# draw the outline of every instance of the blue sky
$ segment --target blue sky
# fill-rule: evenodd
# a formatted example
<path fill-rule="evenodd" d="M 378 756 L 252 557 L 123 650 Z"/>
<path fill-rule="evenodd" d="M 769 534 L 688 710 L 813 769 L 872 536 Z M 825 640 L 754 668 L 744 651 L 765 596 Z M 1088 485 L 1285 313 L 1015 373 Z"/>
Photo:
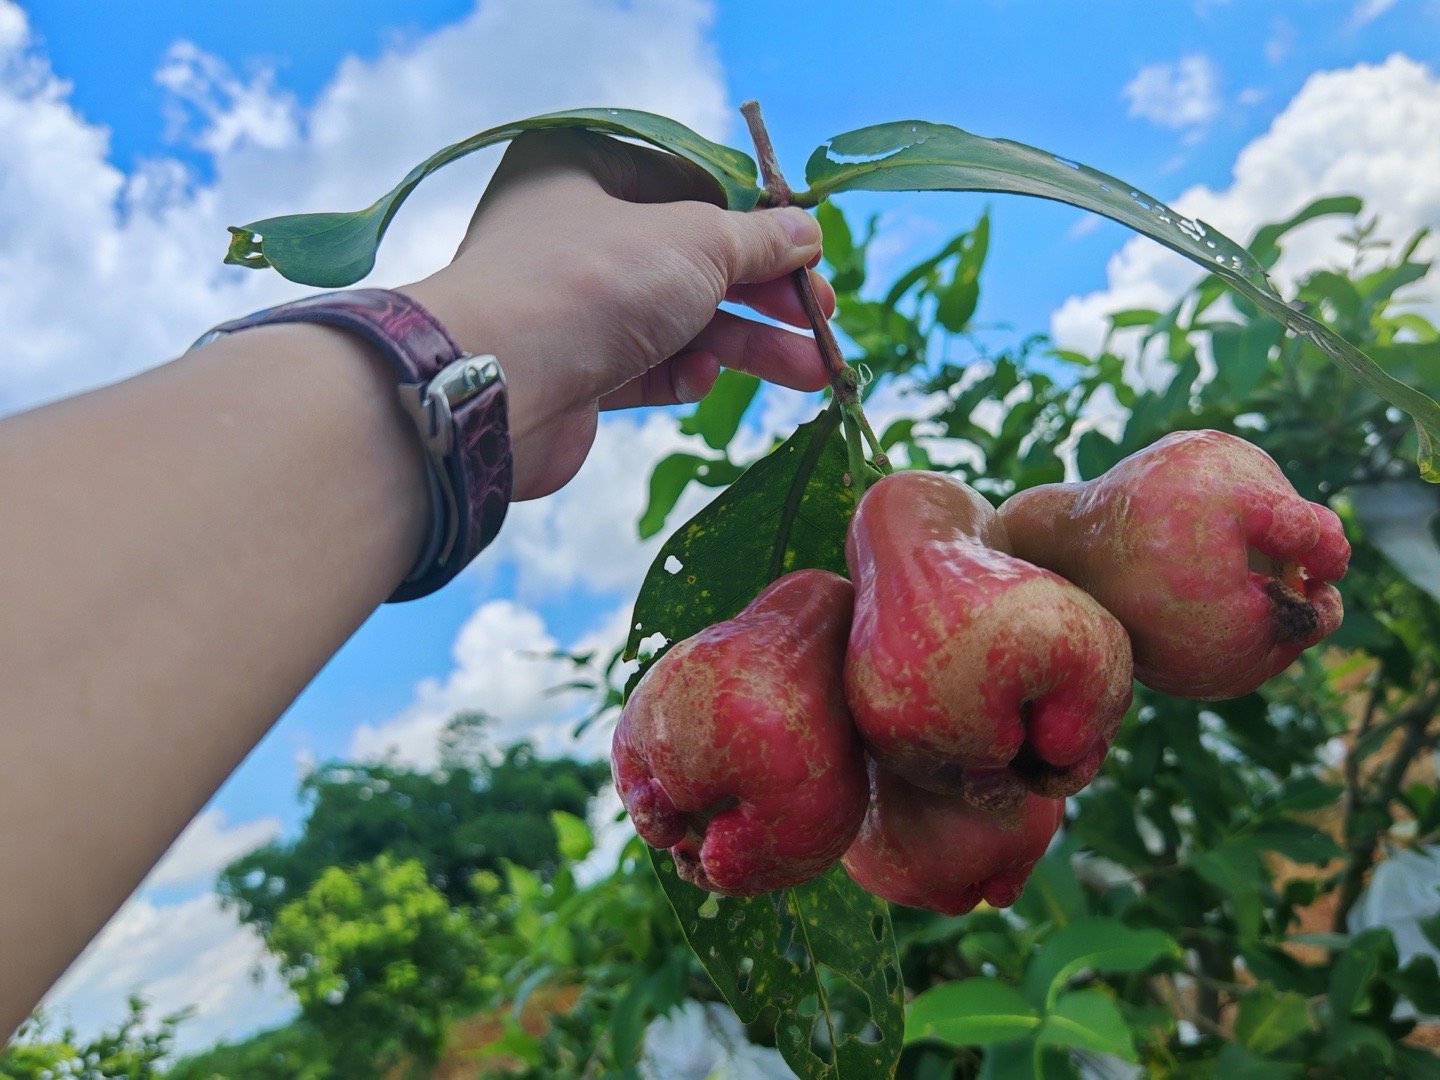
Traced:
<path fill-rule="evenodd" d="M 1042 0 L 804 5 L 732 0 L 465 0 L 216 3 L 0 0 L 0 323 L 15 328 L 0 365 L 0 414 L 122 376 L 167 358 L 210 323 L 296 293 L 286 282 L 218 266 L 227 224 L 299 209 L 344 209 L 369 201 L 429 150 L 480 127 L 557 107 L 617 104 L 666 112 L 715 137 L 745 145 L 735 104 L 759 97 L 786 169 L 797 180 L 810 149 L 828 136 L 873 122 L 921 117 L 1032 143 L 1108 170 L 1238 235 L 1341 187 L 1365 195 L 1399 233 L 1440 218 L 1440 0 L 1204 0 L 1062 4 Z M 294 786 L 306 761 L 391 748 L 423 761 L 440 719 L 462 706 L 495 711 L 504 732 L 563 748 L 564 702 L 544 696 L 560 669 L 516 657 L 556 646 L 614 642 L 653 547 L 634 540 L 646 462 L 684 444 L 669 415 L 609 422 L 587 471 L 559 497 L 517 510 L 496 548 L 456 585 L 424 601 L 382 609 L 329 665 L 228 784 L 189 835 L 69 976 L 53 1000 L 85 1027 L 116 1011 L 138 981 L 165 1007 L 204 1003 L 182 1042 L 193 1046 L 281 1015 L 287 1006 L 272 988 L 239 985 L 255 951 L 208 893 L 218 863 L 297 821 Z M 1106 311 L 1174 296 L 1191 271 L 1156 248 L 1067 207 L 1013 197 L 850 196 L 842 209 L 884 215 L 883 275 L 991 209 L 994 226 L 978 321 L 1093 344 Z M 374 281 L 385 285 L 434 268 L 448 253 L 498 151 L 441 177 L 400 214 Z M 815 406 L 772 393 L 751 435 L 756 445 Z M 1335 238 L 1313 230 L 1296 241 L 1296 258 L 1328 258 Z"/>

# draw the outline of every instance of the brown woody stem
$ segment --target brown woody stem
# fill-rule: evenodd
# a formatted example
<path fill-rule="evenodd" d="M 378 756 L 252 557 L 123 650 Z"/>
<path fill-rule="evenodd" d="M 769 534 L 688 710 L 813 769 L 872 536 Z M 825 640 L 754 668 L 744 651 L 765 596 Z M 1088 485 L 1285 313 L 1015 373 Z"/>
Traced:
<path fill-rule="evenodd" d="M 814 292 L 807 267 L 792 272 L 791 277 L 815 336 L 816 341 L 827 367 L 832 391 L 842 410 L 847 441 L 861 435 L 870 447 L 877 467 L 884 473 L 891 472 L 891 466 L 860 406 L 860 388 L 857 373 L 844 359 L 835 336 Z M 740 105 L 755 147 L 762 180 L 765 186 L 760 204 L 769 207 L 791 206 L 793 194 L 781 171 L 757 101 L 751 98 Z M 864 475 L 852 475 L 852 483 L 858 492 L 864 488 Z"/>

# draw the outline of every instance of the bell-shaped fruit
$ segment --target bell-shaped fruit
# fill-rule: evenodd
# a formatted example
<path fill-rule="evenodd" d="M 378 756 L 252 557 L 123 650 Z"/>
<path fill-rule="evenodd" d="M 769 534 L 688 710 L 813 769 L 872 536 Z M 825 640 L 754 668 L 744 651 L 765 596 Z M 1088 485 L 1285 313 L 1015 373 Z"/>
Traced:
<path fill-rule="evenodd" d="M 802 882 L 823 873 L 847 849 L 864 815 L 869 795 L 864 755 L 844 700 L 840 675 L 854 592 L 844 577 L 821 570 L 799 570 L 777 579 L 738 615 L 674 645 L 648 671 L 627 702 L 613 739 L 612 767 L 616 784 L 639 835 L 653 847 L 671 849 L 679 875 L 703 888 L 730 895 L 749 895 Z"/>
<path fill-rule="evenodd" d="M 1017 805 L 1026 789 L 1051 798 L 1073 793 L 1093 778 L 1131 698 L 1131 649 L 1121 625 L 1090 597 L 1055 574 L 1012 557 L 996 512 L 982 496 L 953 478 L 929 471 L 893 473 L 874 484 L 860 502 L 847 533 L 846 554 L 857 597 L 845 665 L 846 696 L 866 747 L 883 766 L 934 792 L 962 792 L 977 807 Z"/>
<path fill-rule="evenodd" d="M 1344 574 L 1351 551 L 1335 513 L 1300 497 L 1269 455 L 1242 439 L 1216 431 L 1173 432 L 1087 483 L 1045 485 L 1022 492 L 1006 501 L 1000 512 L 1017 554 L 1075 581 L 1119 618 L 1133 641 L 1136 678 L 1156 690 L 1194 699 L 1227 699 L 1250 692 L 1340 625 L 1343 611 L 1339 594 L 1329 583 Z"/>
<path fill-rule="evenodd" d="M 957 795 L 929 792 L 871 762 L 871 803 L 858 836 L 842 858 L 845 869 L 860 887 L 887 900 L 951 915 L 963 914 L 982 900 L 996 907 L 1008 906 L 1018 898 L 1025 882 L 1064 817 L 1064 801 L 1027 793 L 1018 805 L 999 811 L 979 809 Z"/>

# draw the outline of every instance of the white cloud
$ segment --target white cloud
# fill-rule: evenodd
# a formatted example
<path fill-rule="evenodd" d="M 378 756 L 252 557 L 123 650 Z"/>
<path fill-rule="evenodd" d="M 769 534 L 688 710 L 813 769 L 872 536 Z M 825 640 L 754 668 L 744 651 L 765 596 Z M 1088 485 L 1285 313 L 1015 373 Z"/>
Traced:
<path fill-rule="evenodd" d="M 1181 193 L 1172 205 L 1182 213 L 1205 220 L 1242 242 L 1261 224 L 1286 217 L 1318 196 L 1350 192 L 1364 198 L 1368 214 L 1379 214 L 1385 236 L 1403 239 L 1416 229 L 1440 221 L 1440 143 L 1418 133 L 1440 131 L 1440 76 L 1419 62 L 1397 55 L 1381 63 L 1313 75 L 1263 134 L 1246 146 L 1237 157 L 1229 186 L 1218 191 L 1199 184 Z M 1064 347 L 1092 350 L 1099 346 L 1109 312 L 1136 307 L 1165 308 L 1202 273 L 1196 265 L 1141 237 L 1126 242 L 1108 261 L 1106 289 L 1068 299 L 1051 318 L 1051 333 Z M 1337 242 L 1343 226 L 1323 220 L 1294 231 L 1285 240 L 1285 252 L 1272 274 L 1283 291 L 1292 285 L 1295 273 L 1315 266 L 1346 262 L 1350 253 Z"/>
<path fill-rule="evenodd" d="M 222 909 L 214 892 L 176 903 L 158 904 L 140 895 L 128 901 L 44 999 L 43 1008 L 60 1020 L 72 1019 L 83 1033 L 114 1023 L 124 1015 L 126 996 L 137 990 L 149 1001 L 152 1020 L 193 1005 L 196 1015 L 178 1028 L 177 1047 L 184 1053 L 280 1020 L 294 1010 L 294 1003 L 256 933 L 238 924 L 233 913 Z"/>
<path fill-rule="evenodd" d="M 1373 21 L 1385 13 L 1394 6 L 1397 0 L 1359 0 L 1352 12 L 1350 20 L 1351 29 L 1357 29 Z"/>
<path fill-rule="evenodd" d="M 0 411 L 11 410 L 114 379 L 164 360 L 217 320 L 296 295 L 299 289 L 277 276 L 221 266 L 226 226 L 291 211 L 345 209 L 367 204 L 433 149 L 488 126 L 538 112 L 603 103 L 660 111 L 713 136 L 725 136 L 733 127 L 709 30 L 710 6 L 698 0 L 489 0 L 450 28 L 394 46 L 374 60 L 347 59 L 309 110 L 302 110 L 267 70 L 243 78 L 189 44 L 176 44 L 157 76 L 187 139 L 212 156 L 214 180 L 204 184 L 170 160 L 150 161 L 129 176 L 108 160 L 108 133 L 71 107 L 68 87 L 36 52 L 22 11 L 9 0 L 0 0 L 0 320 L 7 328 L 6 350 L 0 356 Z M 451 167 L 419 190 L 397 217 L 373 278 L 382 282 L 407 281 L 437 268 L 453 251 L 497 153 Z"/>
<path fill-rule="evenodd" d="M 487 735 L 496 747 L 528 738 L 542 753 L 600 757 L 608 751 L 608 731 L 593 726 L 582 741 L 573 740 L 570 728 L 589 702 L 573 694 L 555 694 L 553 690 L 574 677 L 575 670 L 567 660 L 547 658 L 561 646 L 538 613 L 510 600 L 492 600 L 481 605 L 462 627 L 451 649 L 453 667 L 444 677 L 423 679 L 417 686 L 412 703 L 397 716 L 378 725 L 361 725 L 353 734 L 348 753 L 356 759 L 372 759 L 389 756 L 425 769 L 438 763 L 438 739 L 447 722 L 459 713 L 479 710 L 495 720 Z M 624 642 L 630 609 L 628 602 L 610 613 L 598 626 L 570 645 L 572 651 L 600 650 L 603 655 Z"/>
<path fill-rule="evenodd" d="M 1177 128 L 1205 124 L 1219 112 L 1218 72 L 1212 60 L 1204 54 L 1197 53 L 1184 56 L 1173 62 L 1163 62 L 1142 67 L 1121 92 L 1129 103 L 1128 116 L 1143 118 L 1168 127 Z"/>
<path fill-rule="evenodd" d="M 141 888 L 189 885 L 209 882 L 218 871 L 233 860 L 277 836 L 282 828 L 278 818 L 268 817 L 229 825 L 225 812 L 209 806 L 193 820 L 147 877 Z"/>
<path fill-rule="evenodd" d="M 1271 22 L 1270 33 L 1263 46 L 1263 54 L 1267 62 L 1273 66 L 1279 64 L 1292 53 L 1297 36 L 1296 26 L 1284 17 L 1276 17 Z"/>
<path fill-rule="evenodd" d="M 680 434 L 674 416 L 659 412 L 625 413 L 603 416 L 592 452 L 578 474 L 562 491 L 544 499 L 512 505 L 501 533 L 477 570 L 481 574 L 497 559 L 514 559 L 519 596 L 532 599 L 578 586 L 593 592 L 633 594 L 669 530 L 643 543 L 637 539 L 636 524 L 647 504 L 650 465 L 677 449 L 711 454 L 698 439 Z M 716 493 L 692 484 L 668 519 L 671 527 L 685 519 Z"/>
<path fill-rule="evenodd" d="M 483 0 L 470 15 L 436 33 L 398 42 L 374 60 L 346 59 L 310 108 L 302 108 L 271 71 L 251 68 L 243 76 L 187 43 L 176 43 L 158 74 L 175 135 L 209 156 L 208 180 L 170 158 L 155 157 L 128 173 L 110 161 L 108 132 L 72 106 L 69 85 L 50 68 L 19 5 L 0 0 L 0 322 L 7 330 L 0 361 L 0 414 L 91 387 L 164 361 L 212 323 L 295 295 L 302 290 L 277 276 L 222 266 L 225 226 L 285 212 L 364 206 L 437 147 L 497 123 L 560 108 L 604 104 L 659 111 L 718 139 L 735 131 L 704 0 Z M 161 904 L 143 894 L 130 899 L 47 999 L 87 1032 L 122 1015 L 125 995 L 140 984 L 160 1012 L 197 1004 L 201 1015 L 181 1029 L 181 1044 L 194 1047 L 277 1019 L 289 1008 L 272 975 L 255 987 L 248 972 L 266 957 L 257 940 L 208 894 Z M 539 591 L 579 583 L 602 589 L 632 588 L 650 558 L 633 540 L 633 523 L 642 506 L 645 464 L 678 441 L 672 417 L 607 421 L 584 485 L 533 509 L 519 506 L 497 553 L 528 561 L 519 578 Z M 555 718 L 573 705 L 544 696 L 570 669 L 521 659 L 521 651 L 554 647 L 556 640 L 532 612 L 504 601 L 481 607 L 457 642 L 455 672 L 420 688 L 414 706 L 390 729 L 356 735 L 377 745 L 391 738 L 433 756 L 434 717 L 476 706 L 503 716 L 506 733 L 559 732 Z M 428 273 L 449 259 L 499 150 L 453 167 L 422 187 L 396 218 L 372 281 L 395 284 Z M 248 845 L 273 834 L 273 822 L 228 823 L 210 811 L 185 834 L 151 879 L 151 887 L 193 882 Z M 595 634 L 617 643 L 629 612 L 617 612 Z"/>

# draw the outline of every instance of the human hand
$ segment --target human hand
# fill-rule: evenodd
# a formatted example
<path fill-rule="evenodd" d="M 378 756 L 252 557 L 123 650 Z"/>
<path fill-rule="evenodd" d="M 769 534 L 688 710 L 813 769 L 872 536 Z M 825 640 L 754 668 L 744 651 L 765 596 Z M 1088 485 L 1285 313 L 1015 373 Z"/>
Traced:
<path fill-rule="evenodd" d="M 599 410 L 694 401 L 706 394 L 723 364 L 799 390 L 818 390 L 826 383 L 825 367 L 813 339 L 716 309 L 721 300 L 738 302 L 785 323 L 809 325 L 787 274 L 819 259 L 820 231 L 813 218 L 799 209 L 729 212 L 713 204 L 719 193 L 707 176 L 680 158 L 583 132 L 565 131 L 522 136 L 512 144 L 482 199 L 452 264 L 404 290 L 431 309 L 466 350 L 497 354 L 508 381 L 516 500 L 552 493 L 574 476 L 592 445 Z M 828 314 L 835 296 L 827 281 L 811 272 L 817 296 Z"/>

